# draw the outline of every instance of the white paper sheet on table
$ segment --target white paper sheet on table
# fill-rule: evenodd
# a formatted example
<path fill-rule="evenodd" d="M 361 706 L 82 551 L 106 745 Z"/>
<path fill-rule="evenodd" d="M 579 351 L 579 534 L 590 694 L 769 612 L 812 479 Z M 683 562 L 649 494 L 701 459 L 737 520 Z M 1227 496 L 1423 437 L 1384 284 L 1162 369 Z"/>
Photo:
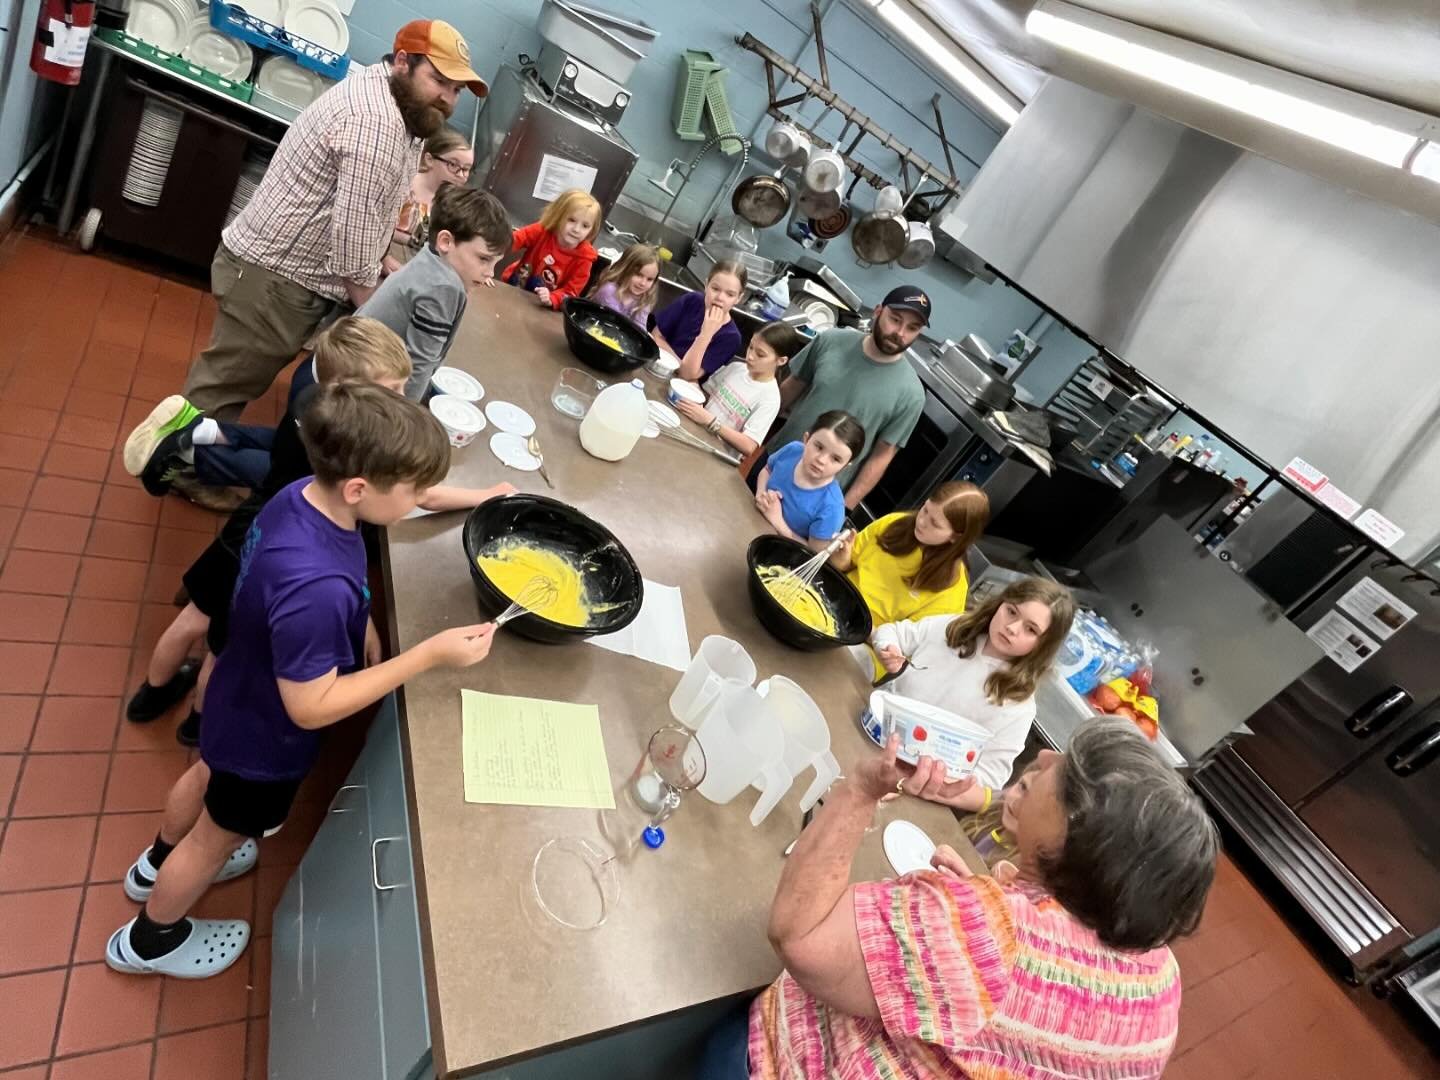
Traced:
<path fill-rule="evenodd" d="M 680 589 L 644 579 L 644 601 L 639 615 L 629 626 L 613 634 L 595 636 L 585 639 L 590 643 L 613 652 L 633 656 L 683 672 L 688 667 L 691 657 Z"/>

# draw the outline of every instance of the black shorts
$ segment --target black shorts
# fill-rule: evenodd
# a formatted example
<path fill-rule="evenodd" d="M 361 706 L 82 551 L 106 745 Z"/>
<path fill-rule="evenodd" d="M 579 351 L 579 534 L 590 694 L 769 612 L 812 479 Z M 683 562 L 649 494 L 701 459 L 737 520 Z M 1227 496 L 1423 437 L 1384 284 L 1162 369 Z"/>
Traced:
<path fill-rule="evenodd" d="M 229 549 L 218 538 L 210 543 L 185 572 L 182 579 L 192 602 L 201 612 L 212 618 L 228 609 L 238 573 L 238 562 Z"/>
<path fill-rule="evenodd" d="M 284 823 L 300 785 L 301 780 L 262 781 L 252 780 L 218 770 L 212 770 L 204 798 L 204 805 L 211 818 L 221 829 L 258 839 L 266 832 Z"/>

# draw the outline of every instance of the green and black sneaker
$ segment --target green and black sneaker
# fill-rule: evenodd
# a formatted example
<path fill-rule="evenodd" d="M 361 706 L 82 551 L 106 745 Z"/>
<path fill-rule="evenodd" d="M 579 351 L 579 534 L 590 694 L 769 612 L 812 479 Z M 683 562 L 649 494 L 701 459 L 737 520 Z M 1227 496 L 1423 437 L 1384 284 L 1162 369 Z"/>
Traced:
<path fill-rule="evenodd" d="M 166 494 L 175 478 L 188 464 L 185 454 L 191 449 L 193 431 L 204 415 L 180 395 L 172 395 L 160 403 L 134 430 L 127 439 L 124 450 L 124 464 L 129 474 L 140 477 L 148 493 L 158 496 Z"/>

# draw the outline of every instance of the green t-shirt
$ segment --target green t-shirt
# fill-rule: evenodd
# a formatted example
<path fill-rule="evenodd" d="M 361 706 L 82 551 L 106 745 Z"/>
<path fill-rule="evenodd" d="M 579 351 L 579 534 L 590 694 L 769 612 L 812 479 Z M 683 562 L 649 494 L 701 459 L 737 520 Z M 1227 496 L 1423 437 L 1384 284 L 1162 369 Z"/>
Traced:
<path fill-rule="evenodd" d="M 866 440 L 862 451 L 836 478 L 842 487 L 847 486 L 877 440 L 903 448 L 916 424 L 924 406 L 923 384 L 903 354 L 891 363 L 877 363 L 863 353 L 864 334 L 854 329 L 831 329 L 820 334 L 789 363 L 789 375 L 808 384 L 809 388 L 795 404 L 785 424 L 767 446 L 771 451 L 790 442 L 800 440 L 822 413 L 838 408 L 852 415 L 864 426 Z"/>

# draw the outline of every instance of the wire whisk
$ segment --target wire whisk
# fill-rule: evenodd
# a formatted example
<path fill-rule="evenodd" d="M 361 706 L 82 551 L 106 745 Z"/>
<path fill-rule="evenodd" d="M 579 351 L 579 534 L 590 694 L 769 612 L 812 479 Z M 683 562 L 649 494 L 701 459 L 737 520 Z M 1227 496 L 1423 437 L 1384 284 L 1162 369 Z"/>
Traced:
<path fill-rule="evenodd" d="M 814 583 L 828 559 L 844 544 L 850 535 L 850 530 L 843 530 L 821 551 L 793 570 L 780 568 L 766 583 L 766 588 L 777 601 L 784 605 L 796 603 L 808 596 L 812 591 Z"/>
<path fill-rule="evenodd" d="M 537 574 L 529 580 L 516 598 L 494 621 L 497 629 L 514 619 L 524 614 L 539 613 L 554 604 L 558 597 L 559 591 L 554 582 Z"/>

